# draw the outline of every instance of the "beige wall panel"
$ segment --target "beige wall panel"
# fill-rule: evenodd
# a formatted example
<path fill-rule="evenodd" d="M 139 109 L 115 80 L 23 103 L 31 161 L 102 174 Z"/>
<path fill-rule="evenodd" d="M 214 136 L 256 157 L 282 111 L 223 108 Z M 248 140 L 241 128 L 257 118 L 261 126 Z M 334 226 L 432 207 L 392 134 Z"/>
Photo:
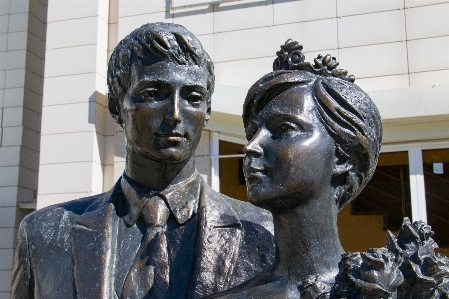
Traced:
<path fill-rule="evenodd" d="M 115 140 L 114 157 L 114 161 L 117 162 L 125 162 L 126 151 L 125 134 L 123 130 L 121 130 L 115 132 Z"/>
<path fill-rule="evenodd" d="M 13 260 L 14 254 L 14 250 L 12 249 L 0 249 L 0 270 L 8 270 L 12 269 Z"/>
<path fill-rule="evenodd" d="M 6 68 L 7 58 L 6 58 L 8 53 L 6 52 L 0 52 L 0 70 L 5 70 Z"/>
<path fill-rule="evenodd" d="M 23 101 L 24 108 L 25 107 L 36 112 L 41 113 L 42 102 L 42 98 L 41 95 L 35 93 L 27 89 L 25 89 L 24 91 L 23 89 L 24 96 L 22 99 L 18 99 L 15 101 Z M 5 95 L 6 95 L 11 91 L 18 90 L 16 89 L 7 89 L 9 90 L 5 90 Z"/>
<path fill-rule="evenodd" d="M 23 87 L 24 85 L 25 73 L 25 69 L 15 69 L 13 70 L 7 70 L 5 76 L 4 87 L 6 88 Z"/>
<path fill-rule="evenodd" d="M 9 1 L 0 1 L 0 16 L 4 15 L 8 15 L 9 13 L 9 3 L 10 5 Z"/>
<path fill-rule="evenodd" d="M 24 128 L 22 127 L 5 127 L 7 128 L 2 128 L 2 141 L 1 145 L 4 146 L 12 146 L 21 145 L 22 143 L 22 135 Z"/>
<path fill-rule="evenodd" d="M 44 63 L 44 59 L 43 59 L 39 57 L 35 54 L 29 51 L 27 51 L 26 54 L 26 68 L 32 72 L 41 76 L 41 74 L 43 74 Z M 38 88 L 41 89 L 43 88 L 42 85 Z"/>
<path fill-rule="evenodd" d="M 65 162 L 69 163 L 76 162 L 89 162 L 93 159 L 92 149 L 94 145 L 94 132 L 79 132 L 75 133 L 55 134 L 41 136 L 40 159 L 41 164 L 63 163 Z M 70 152 L 70 156 L 66 154 Z M 81 143 L 84 146 L 80 146 Z"/>
<path fill-rule="evenodd" d="M 75 193 L 53 194 L 45 194 L 39 195 L 37 203 L 37 209 L 40 209 L 50 205 L 57 204 L 69 201 L 94 195 L 93 193 L 85 192 L 73 192 Z"/>
<path fill-rule="evenodd" d="M 5 84 L 6 72 L 5 70 L 1 70 L 0 73 L 0 89 L 4 89 L 5 88 Z"/>
<path fill-rule="evenodd" d="M 168 15 L 164 12 L 160 12 L 154 13 L 149 14 L 139 15 L 128 17 L 120 17 L 119 20 L 118 39 L 119 41 L 126 37 L 130 33 L 134 30 L 140 27 L 144 24 L 149 23 L 161 22 L 168 23 L 173 23 L 173 19 L 172 15 Z"/>
<path fill-rule="evenodd" d="M 0 166 L 15 166 L 19 165 L 20 161 L 20 146 L 12 146 L 8 147 L 4 146 L 0 148 Z"/>
<path fill-rule="evenodd" d="M 25 68 L 26 64 L 26 50 L 18 50 L 16 51 L 8 51 L 6 56 L 7 56 L 6 66 L 5 64 L 6 69 L 14 69 Z"/>
<path fill-rule="evenodd" d="M 92 163 L 88 162 L 82 162 L 78 163 L 48 164 L 41 164 L 39 172 L 39 193 L 42 194 L 69 193 L 80 192 L 90 192 L 92 187 Z M 38 203 L 41 199 L 39 197 Z"/>
<path fill-rule="evenodd" d="M 4 33 L 8 32 L 8 25 L 9 19 L 9 15 L 1 15 L 0 18 L 0 33 Z"/>
<path fill-rule="evenodd" d="M 97 75 L 91 73 L 89 74 L 85 74 L 77 75 L 46 78 L 44 86 L 45 101 L 45 105 L 54 105 L 85 102 L 89 100 L 94 101 L 96 77 Z"/>
<path fill-rule="evenodd" d="M 38 75 L 27 69 L 25 73 L 25 87 L 30 90 L 38 94 L 42 94 L 43 80 L 43 78 L 39 75 Z"/>
<path fill-rule="evenodd" d="M 36 180 L 37 172 L 33 170 L 24 167 L 20 167 L 19 170 L 19 177 L 18 186 L 29 189 L 33 190 L 37 190 L 37 182 Z"/>
<path fill-rule="evenodd" d="M 272 42 L 273 40 L 273 31 L 271 27 L 260 28 L 252 29 L 220 33 L 216 34 L 214 40 L 214 54 L 215 62 L 227 61 L 234 60 L 258 58 L 275 54 Z"/>
<path fill-rule="evenodd" d="M 37 18 L 30 14 L 28 20 L 29 25 L 28 28 L 29 33 L 34 35 L 40 39 L 43 40 L 45 39 L 45 29 L 46 27 L 43 22 L 37 19 Z"/>
<path fill-rule="evenodd" d="M 159 12 L 164 12 L 168 9 L 167 6 L 167 1 L 163 0 L 119 0 L 119 17 L 128 16 L 147 14 Z"/>
<path fill-rule="evenodd" d="M 45 68 L 45 76 L 49 77 L 89 73 L 97 71 L 96 67 L 97 61 L 96 56 L 97 46 L 93 45 L 87 45 L 89 46 L 84 46 L 65 48 L 51 50 L 47 50 Z M 70 56 L 70 60 L 66 58 Z"/>
<path fill-rule="evenodd" d="M 39 138 L 39 133 L 33 130 L 31 130 L 25 127 L 23 127 L 22 132 L 22 146 L 26 147 L 33 150 L 39 148 L 38 146 Z M 14 127 L 17 128 L 19 127 Z"/>
<path fill-rule="evenodd" d="M 417 40 L 413 40 L 408 42 L 409 60 L 409 64 L 410 72 L 417 72 L 439 70 L 445 69 L 449 69 L 449 60 L 446 56 L 449 51 L 449 36 L 444 36 L 446 37 L 441 37 Z"/>
<path fill-rule="evenodd" d="M 327 19 L 323 20 L 307 22 L 276 26 L 274 30 L 275 34 L 274 37 L 275 47 L 275 51 L 279 50 L 280 45 L 285 43 L 288 38 L 291 38 L 304 45 L 304 51 L 316 51 L 320 50 L 338 48 L 337 31 L 337 19 Z M 274 51 L 269 55 L 275 55 Z"/>
<path fill-rule="evenodd" d="M 95 130 L 95 102 L 86 102 L 67 105 L 62 105 L 48 106 L 43 110 L 43 114 L 41 127 L 41 131 L 46 134 L 77 132 Z"/>
<path fill-rule="evenodd" d="M 78 46 L 91 45 L 97 43 L 97 38 L 99 22 L 98 17 L 86 17 L 88 18 L 75 19 L 49 23 L 47 26 L 47 36 L 46 49 L 52 49 Z M 102 44 L 105 49 L 108 44 Z M 107 40 L 107 33 L 106 38 Z"/>
<path fill-rule="evenodd" d="M 1 34 L 0 35 L 0 52 L 6 51 L 7 47 L 7 43 L 8 35 L 5 33 Z M 0 55 L 4 55 L 3 53 L 1 54 Z"/>
<path fill-rule="evenodd" d="M 125 161 L 118 161 L 114 163 L 114 182 L 115 182 L 120 178 L 124 171 L 125 167 Z"/>
<path fill-rule="evenodd" d="M 96 73 L 100 75 L 104 78 L 108 77 L 107 76 L 107 70 L 108 60 L 107 49 L 97 45 L 96 48 Z M 106 95 L 106 91 L 107 91 L 104 86 L 96 90 L 100 92 Z M 103 84 L 107 81 L 102 81 Z M 99 87 L 98 84 L 97 87 Z"/>
<path fill-rule="evenodd" d="M 406 8 L 407 26 L 407 35 L 408 39 L 412 39 L 441 36 L 445 35 L 449 35 L 449 3 L 445 3 L 447 4 L 432 5 L 407 9 Z"/>
<path fill-rule="evenodd" d="M 23 110 L 23 120 L 24 120 L 22 124 L 24 127 L 34 131 L 39 132 L 40 130 L 40 125 L 41 119 L 40 114 L 35 111 L 28 109 L 24 107 Z"/>
<path fill-rule="evenodd" d="M 447 0 L 405 0 L 405 3 L 406 7 L 426 6 L 429 5 L 441 3 L 449 3 L 449 1 Z"/>
<path fill-rule="evenodd" d="M 0 198 L 2 198 L 2 203 L 1 201 L 0 206 L 11 206 L 16 207 L 17 205 L 17 200 L 19 199 L 30 198 L 34 198 L 34 191 L 32 190 L 27 189 L 20 187 L 15 186 L 11 187 L 0 187 Z"/>
<path fill-rule="evenodd" d="M 344 17 L 338 20 L 338 29 L 339 47 L 348 47 L 366 45 L 400 41 L 406 40 L 405 23 L 405 19 L 403 10 L 396 10 L 392 11 Z"/>
<path fill-rule="evenodd" d="M 49 0 L 48 6 L 47 21 L 50 22 L 65 20 L 95 16 L 99 14 L 99 6 L 98 1 L 86 0 Z"/>
<path fill-rule="evenodd" d="M 8 31 L 11 32 L 26 31 L 28 28 L 28 13 L 22 13 L 18 14 L 14 14 L 9 16 Z"/>
<path fill-rule="evenodd" d="M 0 186 L 5 187 L 17 186 L 18 179 L 19 175 L 19 166 L 10 166 L 6 167 L 6 166 L 0 168 Z"/>
<path fill-rule="evenodd" d="M 13 228 L 0 228 L 0 248 L 3 249 L 12 249 L 14 244 L 15 238 L 15 229 Z M 1 282 L 1 278 L 0 280 Z"/>
<path fill-rule="evenodd" d="M 36 37 L 32 35 L 28 35 L 27 37 L 26 46 L 27 50 L 33 53 L 42 58 L 44 57 L 44 45 L 41 40 L 40 40 Z"/>
<path fill-rule="evenodd" d="M 9 298 L 10 282 L 10 278 L 12 273 L 10 270 L 6 270 L 4 271 L 0 271 L 0 292 L 8 292 L 6 293 L 8 297 L 5 296 L 4 298 Z"/>
<path fill-rule="evenodd" d="M 214 9 L 214 30 L 216 33 L 237 30 L 269 26 L 273 25 L 273 7 L 270 1 L 270 5 L 261 5 L 261 3 L 247 4 L 236 7 L 231 6 L 221 7 L 219 6 Z"/>
<path fill-rule="evenodd" d="M 345 69 L 349 70 L 349 73 L 355 75 L 356 78 L 360 78 L 380 76 L 404 74 L 407 73 L 407 62 L 406 43 L 398 42 L 400 43 L 394 43 L 340 49 L 340 66 Z"/>
<path fill-rule="evenodd" d="M 174 23 L 179 24 L 184 26 L 195 35 L 209 34 L 214 32 L 214 17 L 216 18 L 217 15 L 213 13 L 212 5 L 207 8 L 198 12 L 194 11 L 194 13 L 184 12 L 174 13 Z"/>
<path fill-rule="evenodd" d="M 214 57 L 214 35 L 212 34 L 208 34 L 206 35 L 196 35 L 196 36 L 201 43 L 203 47 L 204 50 L 208 53 L 211 58 L 213 62 L 215 62 Z"/>
<path fill-rule="evenodd" d="M 28 13 L 29 9 L 29 1 L 27 0 L 15 0 L 11 1 L 9 9 L 10 9 L 10 14 L 23 13 Z M 2 0 L 4 1 L 6 0 Z"/>
<path fill-rule="evenodd" d="M 388 1 L 382 0 L 375 1 L 369 0 L 337 0 L 337 11 L 339 16 L 343 16 L 369 13 L 383 11 L 399 9 L 404 7 L 403 0 L 386 0 Z"/>
<path fill-rule="evenodd" d="M 23 110 L 25 110 L 21 107 L 15 107 L 13 108 L 4 108 L 3 111 L 2 127 L 9 127 L 20 126 L 22 125 L 23 115 Z"/>
<path fill-rule="evenodd" d="M 46 12 L 47 8 L 45 5 L 38 1 L 29 1 L 30 3 L 29 12 L 35 17 L 42 22 L 46 22 Z"/>
<path fill-rule="evenodd" d="M 292 23 L 316 20 L 336 17 L 336 0 L 308 1 L 293 1 L 273 0 L 274 6 L 273 4 L 274 22 L 275 25 L 281 24 Z"/>
<path fill-rule="evenodd" d="M 26 31 L 22 31 L 20 32 L 11 33 L 8 35 L 7 50 L 10 51 L 17 50 L 26 49 L 27 41 L 27 37 L 28 35 Z"/>
<path fill-rule="evenodd" d="M 13 227 L 15 226 L 15 213 L 16 207 L 2 207 L 0 210 L 0 219 L 2 219 L 2 221 L 0 221 L 0 228 L 4 228 Z"/>
<path fill-rule="evenodd" d="M 434 86 L 434 84 L 449 84 L 449 68 L 448 70 L 432 71 L 428 72 L 424 72 L 414 73 L 410 74 L 410 86 L 424 86 L 422 85 Z"/>
<path fill-rule="evenodd" d="M 228 85 L 233 86 L 248 88 L 256 81 L 265 74 L 272 71 L 272 62 L 275 58 L 265 57 L 267 58 L 251 59 L 243 60 L 226 62 L 220 63 L 216 63 L 215 66 L 216 84 Z"/>
<path fill-rule="evenodd" d="M 39 153 L 34 150 L 29 149 L 25 147 L 22 147 L 20 151 L 20 166 L 36 171 L 38 171 L 38 159 Z"/>

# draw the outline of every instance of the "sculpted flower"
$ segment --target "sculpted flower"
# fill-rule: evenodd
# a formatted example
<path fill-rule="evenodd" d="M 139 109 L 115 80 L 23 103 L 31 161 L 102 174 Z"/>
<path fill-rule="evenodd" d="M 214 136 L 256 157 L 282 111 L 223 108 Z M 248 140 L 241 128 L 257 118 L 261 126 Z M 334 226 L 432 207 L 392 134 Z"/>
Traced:
<path fill-rule="evenodd" d="M 321 280 L 321 276 L 315 277 L 317 276 L 309 276 L 304 280 L 302 281 L 298 287 L 301 295 L 301 299 L 325 299 L 329 298 L 332 285 Z"/>
<path fill-rule="evenodd" d="M 396 289 L 403 281 L 403 275 L 399 270 L 399 266 L 394 255 L 385 248 L 371 249 L 367 252 L 348 253 L 344 255 L 339 265 L 340 271 L 337 277 L 338 298 L 351 298 L 355 299 L 362 298 L 366 299 L 377 298 L 396 298 Z"/>
<path fill-rule="evenodd" d="M 403 260 L 400 269 L 404 276 L 405 280 L 398 290 L 398 298 L 445 298 L 449 297 L 449 259 L 443 255 L 435 254 L 434 249 L 438 247 L 437 243 L 430 237 L 434 234 L 430 226 L 420 220 L 412 224 L 408 218 L 405 218 L 396 238 L 390 232 L 387 236 L 387 246 L 390 251 L 400 256 Z"/>

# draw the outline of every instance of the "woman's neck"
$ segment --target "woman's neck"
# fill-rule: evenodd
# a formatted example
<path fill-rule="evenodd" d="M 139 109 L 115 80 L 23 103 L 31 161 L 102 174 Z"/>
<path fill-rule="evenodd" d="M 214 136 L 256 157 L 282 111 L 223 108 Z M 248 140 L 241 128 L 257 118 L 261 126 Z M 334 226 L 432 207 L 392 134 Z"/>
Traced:
<path fill-rule="evenodd" d="M 310 275 L 320 275 L 325 282 L 334 282 L 334 278 L 338 273 L 338 264 L 344 252 L 338 235 L 337 220 L 337 210 L 331 199 L 328 198 L 324 200 L 310 200 L 292 209 L 272 211 L 274 223 L 274 229 L 277 252 L 277 262 L 273 273 L 275 276 L 286 277 L 298 282 Z M 325 207 L 321 204 L 325 202 Z"/>

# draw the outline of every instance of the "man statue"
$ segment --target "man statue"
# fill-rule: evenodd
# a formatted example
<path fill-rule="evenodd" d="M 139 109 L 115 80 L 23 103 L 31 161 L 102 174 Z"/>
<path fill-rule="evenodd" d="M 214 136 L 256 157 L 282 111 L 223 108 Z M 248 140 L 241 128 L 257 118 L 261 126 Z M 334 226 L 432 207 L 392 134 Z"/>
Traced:
<path fill-rule="evenodd" d="M 135 30 L 118 44 L 110 58 L 108 67 L 109 109 L 116 122 L 124 128 L 126 139 L 126 166 L 123 175 L 109 192 L 41 209 L 27 216 L 20 226 L 13 273 L 12 298 L 201 298 L 228 289 L 248 280 L 271 266 L 274 258 L 274 242 L 270 232 L 271 220 L 267 213 L 249 204 L 229 198 L 212 190 L 203 180 L 196 170 L 194 153 L 200 139 L 201 131 L 209 119 L 214 82 L 213 63 L 195 36 L 180 25 L 156 23 L 144 25 Z"/>

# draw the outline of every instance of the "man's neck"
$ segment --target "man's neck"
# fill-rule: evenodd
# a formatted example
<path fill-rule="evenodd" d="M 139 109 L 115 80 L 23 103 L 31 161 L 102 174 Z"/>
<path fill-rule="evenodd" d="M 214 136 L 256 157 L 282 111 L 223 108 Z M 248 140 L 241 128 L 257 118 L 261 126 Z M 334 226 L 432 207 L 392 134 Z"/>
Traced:
<path fill-rule="evenodd" d="M 164 162 L 148 159 L 143 157 L 132 150 L 128 150 L 127 154 L 125 170 L 126 174 L 133 180 L 150 188 L 156 190 L 163 190 L 170 186 L 184 181 L 193 175 L 195 171 L 195 157 L 193 156 L 181 162 Z"/>

